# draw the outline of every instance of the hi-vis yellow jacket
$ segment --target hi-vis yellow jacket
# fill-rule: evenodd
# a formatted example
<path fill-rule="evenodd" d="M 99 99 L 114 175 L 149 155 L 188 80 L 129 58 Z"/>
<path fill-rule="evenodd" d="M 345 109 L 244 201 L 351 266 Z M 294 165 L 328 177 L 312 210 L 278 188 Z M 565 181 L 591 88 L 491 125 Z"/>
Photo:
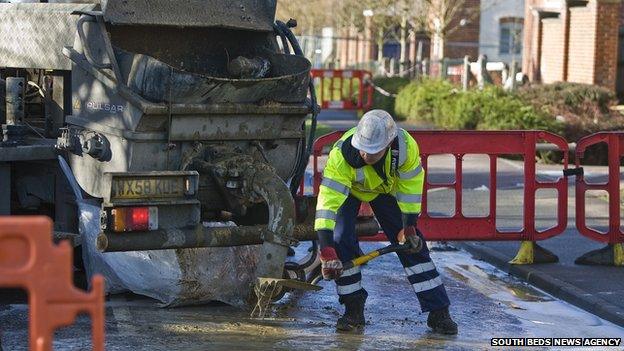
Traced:
<path fill-rule="evenodd" d="M 391 163 L 394 150 L 386 152 L 384 169 L 387 180 L 385 183 L 370 164 L 356 169 L 347 162 L 342 153 L 341 147 L 343 142 L 355 133 L 355 127 L 344 134 L 340 140 L 336 142 L 330 152 L 324 171 L 317 202 L 315 222 L 315 230 L 334 230 L 337 212 L 347 198 L 349 194 L 364 202 L 370 202 L 380 194 L 392 194 L 397 200 L 400 210 L 405 214 L 416 214 L 421 212 L 421 202 L 425 173 L 421 165 L 418 145 L 407 131 L 399 128 L 398 137 L 398 156 L 393 158 L 399 161 L 395 168 L 396 172 L 392 171 Z"/>

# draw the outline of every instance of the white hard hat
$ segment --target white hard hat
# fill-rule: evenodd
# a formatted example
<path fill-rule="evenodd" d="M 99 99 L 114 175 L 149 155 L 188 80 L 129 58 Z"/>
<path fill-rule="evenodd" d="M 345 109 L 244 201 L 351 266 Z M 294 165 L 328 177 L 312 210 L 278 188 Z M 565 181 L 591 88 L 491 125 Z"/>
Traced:
<path fill-rule="evenodd" d="M 352 146 L 359 150 L 363 151 L 369 154 L 374 154 L 381 151 L 390 144 L 397 135 L 397 126 L 390 114 L 383 110 L 378 109 L 369 111 L 363 115 L 358 124 L 357 129 L 351 141 Z"/>

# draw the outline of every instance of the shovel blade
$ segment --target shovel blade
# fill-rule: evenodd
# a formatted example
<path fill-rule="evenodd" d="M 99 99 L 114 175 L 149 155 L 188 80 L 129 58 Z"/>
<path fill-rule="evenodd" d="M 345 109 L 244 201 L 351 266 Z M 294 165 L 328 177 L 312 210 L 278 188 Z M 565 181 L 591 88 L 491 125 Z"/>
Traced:
<path fill-rule="evenodd" d="M 322 287 L 314 284 L 312 284 L 298 280 L 292 279 L 269 278 L 259 277 L 257 280 L 257 285 L 262 286 L 266 284 L 272 285 L 274 284 L 278 287 L 287 287 L 287 288 L 303 290 L 308 291 L 317 291 L 322 290 Z"/>
<path fill-rule="evenodd" d="M 269 308 L 272 298 L 284 288 L 296 289 L 308 291 L 318 291 L 322 289 L 322 287 L 317 285 L 312 284 L 293 279 L 270 278 L 258 277 L 256 283 L 254 290 L 257 298 L 256 304 L 251 313 L 251 318 L 257 318 L 264 319 L 265 316 Z"/>

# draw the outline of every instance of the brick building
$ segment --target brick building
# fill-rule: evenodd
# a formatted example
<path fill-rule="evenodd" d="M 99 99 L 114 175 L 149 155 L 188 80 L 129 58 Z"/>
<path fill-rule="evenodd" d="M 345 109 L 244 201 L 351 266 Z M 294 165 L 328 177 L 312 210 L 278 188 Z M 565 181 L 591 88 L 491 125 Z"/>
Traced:
<path fill-rule="evenodd" d="M 593 84 L 622 92 L 622 83 L 616 77 L 623 77 L 618 72 L 618 54 L 621 44 L 619 38 L 622 25 L 622 2 L 618 0 L 526 0 L 525 7 L 523 50 L 523 72 L 528 76 L 530 81 L 548 83 L 562 81 Z"/>
<path fill-rule="evenodd" d="M 480 13 L 481 0 L 466 0 L 460 4 L 463 6 L 457 10 L 446 27 L 446 33 L 443 39 L 437 38 L 434 33 L 430 38 L 423 34 L 415 36 L 409 45 L 414 48 L 417 46 L 418 41 L 422 41 L 425 48 L 429 48 L 423 54 L 423 56 L 435 60 L 443 58 L 448 58 L 455 59 L 462 58 L 467 55 L 474 59 L 478 58 L 479 52 L 480 22 Z M 415 49 L 411 51 L 410 60 L 415 59 Z"/>
<path fill-rule="evenodd" d="M 448 58 L 462 58 L 467 55 L 474 59 L 478 58 L 479 52 L 480 24 L 481 11 L 480 13 L 481 0 L 467 0 L 463 3 L 463 7 L 459 10 L 451 21 L 448 27 L 450 32 L 447 37 L 445 43 L 444 56 Z"/>

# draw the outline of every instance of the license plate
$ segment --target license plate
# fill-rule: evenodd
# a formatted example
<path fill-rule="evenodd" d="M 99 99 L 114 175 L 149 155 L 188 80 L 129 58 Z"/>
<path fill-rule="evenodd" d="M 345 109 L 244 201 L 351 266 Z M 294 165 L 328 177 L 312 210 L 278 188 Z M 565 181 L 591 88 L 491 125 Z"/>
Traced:
<path fill-rule="evenodd" d="M 136 178 L 124 177 L 122 178 L 113 178 L 112 185 L 112 199 L 129 199 L 152 198 L 159 198 L 180 197 L 184 196 L 184 177 L 141 178 Z"/>

